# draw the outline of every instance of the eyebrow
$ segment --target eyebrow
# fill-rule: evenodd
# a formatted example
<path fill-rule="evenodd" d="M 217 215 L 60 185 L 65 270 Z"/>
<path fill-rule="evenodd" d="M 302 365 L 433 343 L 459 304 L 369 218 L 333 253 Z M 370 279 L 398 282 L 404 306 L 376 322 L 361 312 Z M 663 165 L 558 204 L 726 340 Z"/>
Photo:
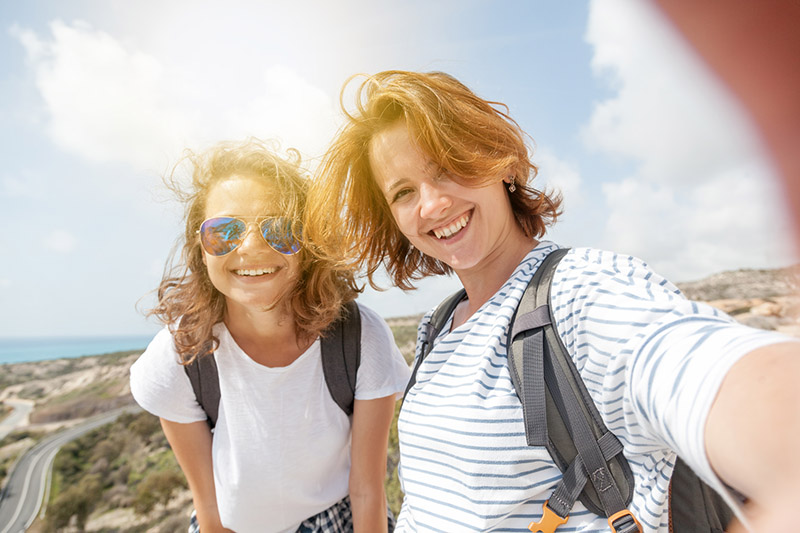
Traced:
<path fill-rule="evenodd" d="M 391 193 L 395 189 L 399 187 L 406 181 L 408 181 L 407 178 L 398 178 L 398 179 L 390 183 L 386 189 L 386 193 Z M 438 174 L 438 170 L 442 168 L 434 160 L 429 159 L 425 167 L 425 171 L 427 171 L 433 167 L 433 168 L 437 170 L 437 176 Z"/>
<path fill-rule="evenodd" d="M 391 183 L 386 189 L 386 193 L 390 193 L 395 189 L 399 188 L 407 179 L 405 178 L 400 178 Z"/>

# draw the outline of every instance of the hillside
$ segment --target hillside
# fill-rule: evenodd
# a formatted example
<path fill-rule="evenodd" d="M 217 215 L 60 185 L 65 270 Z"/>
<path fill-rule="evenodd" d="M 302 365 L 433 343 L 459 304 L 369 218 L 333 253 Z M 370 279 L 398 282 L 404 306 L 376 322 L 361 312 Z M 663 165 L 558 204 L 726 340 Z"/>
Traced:
<path fill-rule="evenodd" d="M 776 269 L 743 269 L 716 274 L 697 281 L 679 283 L 678 286 L 689 299 L 704 301 L 726 312 L 742 323 L 752 327 L 778 331 L 795 336 L 800 336 L 800 268 L 800 264 L 791 267 Z"/>
<path fill-rule="evenodd" d="M 76 522 L 85 520 L 86 532 L 170 532 L 184 529 L 191 507 L 191 498 L 182 475 L 154 416 L 143 414 L 124 416 L 114 424 L 100 428 L 63 448 L 56 459 L 47 521 L 37 521 L 30 531 L 75 531 Z M 132 403 L 128 381 L 129 369 L 139 352 L 121 352 L 100 356 L 0 365 L 0 402 L 10 399 L 24 399 L 35 403 L 27 424 L 0 441 L 0 481 L 16 459 L 42 435 L 97 413 Z M 800 281 L 800 267 L 771 270 L 741 270 L 717 274 L 701 280 L 679 284 L 680 289 L 691 298 L 705 301 L 729 313 L 738 320 L 752 326 L 800 336 L 800 297 L 796 294 Z M 410 362 L 413 355 L 418 316 L 388 319 L 400 350 Z M 387 479 L 387 490 L 393 510 L 398 511 L 401 495 L 396 476 L 397 438 L 394 426 L 390 438 L 389 475 Z M 63 527 L 71 519 L 72 529 Z"/>

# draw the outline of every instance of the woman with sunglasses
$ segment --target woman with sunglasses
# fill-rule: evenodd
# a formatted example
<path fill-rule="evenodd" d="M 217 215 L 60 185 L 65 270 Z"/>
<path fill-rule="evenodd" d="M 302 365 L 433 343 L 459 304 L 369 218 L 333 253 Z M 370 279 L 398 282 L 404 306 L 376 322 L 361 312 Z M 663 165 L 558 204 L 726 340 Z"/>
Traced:
<path fill-rule="evenodd" d="M 396 397 L 408 380 L 408 369 L 386 324 L 371 310 L 361 305 L 361 361 L 358 369 L 353 416 L 349 418 L 328 393 L 320 359 L 320 335 L 342 312 L 343 305 L 356 297 L 352 272 L 323 259 L 301 233 L 308 184 L 296 161 L 278 156 L 260 141 L 226 143 L 187 158 L 193 168 L 190 186 L 181 186 L 173 174 L 172 185 L 186 206 L 184 241 L 179 268 L 168 269 L 158 290 L 158 304 L 152 312 L 166 325 L 131 369 L 131 390 L 138 404 L 161 419 L 163 429 L 188 480 L 196 511 L 190 531 L 283 532 L 380 532 L 390 527 L 384 490 L 388 433 Z M 183 366 L 202 356 L 216 358 L 220 391 L 219 415 L 212 434 Z"/>
<path fill-rule="evenodd" d="M 588 248 L 569 249 L 556 268 L 549 297 L 555 327 L 603 420 L 622 447 L 635 481 L 631 505 L 607 518 L 566 500 L 578 495 L 560 489 L 577 484 L 580 472 L 563 476 L 545 446 L 527 446 L 522 407 L 509 372 L 507 335 L 512 318 L 526 287 L 546 256 L 560 246 L 540 239 L 560 214 L 560 199 L 530 187 L 537 170 L 530 159 L 523 132 L 502 104 L 486 101 L 448 74 L 387 71 L 366 78 L 356 91 L 356 105 L 324 159 L 309 198 L 310 220 L 326 220 L 326 226 L 306 228 L 316 239 L 341 238 L 326 231 L 344 226 L 348 239 L 340 245 L 355 263 L 372 275 L 383 264 L 395 285 L 408 290 L 420 277 L 456 273 L 466 292 L 435 339 L 428 337 L 432 311 L 425 316 L 418 330 L 416 380 L 406 394 L 398 423 L 401 483 L 405 495 L 396 531 L 553 531 L 566 519 L 559 531 L 601 532 L 631 530 L 638 522 L 643 532 L 671 533 L 670 482 L 677 455 L 721 494 L 730 486 L 751 498 L 752 510 L 795 515 L 800 496 L 800 391 L 800 359 L 796 339 L 743 326 L 711 306 L 686 300 L 677 288 L 634 257 Z M 600 467 L 585 474 L 599 493 L 609 489 Z M 779 527 L 763 531 L 797 531 L 795 518 Z M 605 438 L 606 452 L 617 445 Z M 433 347 L 419 363 L 424 346 Z M 329 222 L 344 215 L 339 225 Z"/>

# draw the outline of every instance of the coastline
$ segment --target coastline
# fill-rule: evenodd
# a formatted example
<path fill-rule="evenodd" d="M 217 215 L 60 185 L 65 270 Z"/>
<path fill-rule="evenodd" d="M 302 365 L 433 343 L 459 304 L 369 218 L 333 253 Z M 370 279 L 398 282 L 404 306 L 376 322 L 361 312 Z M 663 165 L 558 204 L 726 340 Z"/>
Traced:
<path fill-rule="evenodd" d="M 121 351 L 144 350 L 156 333 L 151 334 L 107 336 L 9 337 L 0 337 L 0 365 L 47 361 L 68 358 L 76 358 L 100 355 Z"/>

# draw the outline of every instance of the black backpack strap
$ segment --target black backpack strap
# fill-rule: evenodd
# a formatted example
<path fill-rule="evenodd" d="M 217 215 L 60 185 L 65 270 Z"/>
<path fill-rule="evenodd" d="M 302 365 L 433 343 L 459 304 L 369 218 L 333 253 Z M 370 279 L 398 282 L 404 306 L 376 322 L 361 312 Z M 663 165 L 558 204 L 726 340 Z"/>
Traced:
<path fill-rule="evenodd" d="M 207 421 L 209 428 L 213 430 L 217 422 L 220 397 L 220 391 L 218 373 L 214 352 L 206 351 L 202 354 L 197 356 L 190 364 L 184 365 L 184 369 L 190 380 L 197 402 L 203 409 L 207 416 Z"/>
<path fill-rule="evenodd" d="M 627 509 L 633 495 L 633 475 L 622 453 L 622 445 L 606 427 L 572 359 L 556 331 L 550 301 L 550 289 L 556 266 L 569 249 L 560 249 L 549 254 L 538 268 L 522 297 L 511 324 L 509 336 L 509 364 L 512 381 L 522 404 L 528 445 L 545 446 L 564 475 L 545 506 L 542 521 L 531 524 L 531 531 L 551 532 L 566 520 L 577 498 L 592 512 L 607 517 L 612 530 L 618 533 L 630 533 L 641 531 L 641 526 Z"/>
<path fill-rule="evenodd" d="M 360 313 L 356 301 L 352 301 L 345 305 L 340 318 L 330 325 L 321 338 L 321 352 L 323 371 L 327 387 L 336 404 L 349 416 L 353 413 L 357 375 L 357 371 L 360 364 L 361 336 L 361 328 Z"/>
<path fill-rule="evenodd" d="M 404 398 L 416 382 L 416 378 L 417 372 L 422 362 L 432 349 L 434 341 L 459 303 L 466 297 L 466 291 L 462 288 L 449 296 L 438 305 L 425 325 L 425 334 L 419 347 L 419 353 L 414 365 L 408 384 L 404 393 Z"/>

